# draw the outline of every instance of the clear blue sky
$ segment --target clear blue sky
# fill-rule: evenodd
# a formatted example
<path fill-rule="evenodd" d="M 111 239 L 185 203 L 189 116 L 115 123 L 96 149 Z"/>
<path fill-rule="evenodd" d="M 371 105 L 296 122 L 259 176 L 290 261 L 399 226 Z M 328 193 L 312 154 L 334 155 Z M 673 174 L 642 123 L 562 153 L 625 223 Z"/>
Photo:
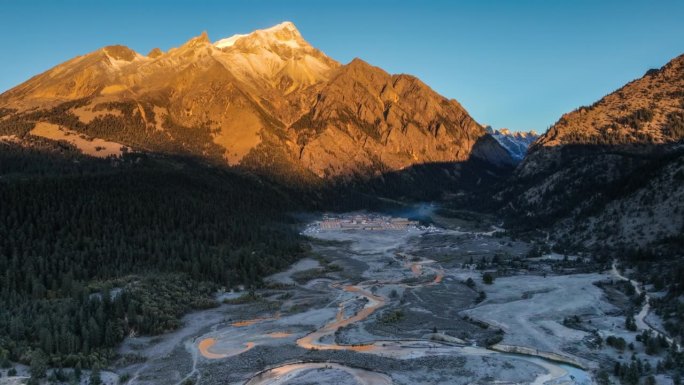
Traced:
<path fill-rule="evenodd" d="M 415 74 L 442 95 L 459 100 L 480 123 L 517 130 L 544 130 L 564 113 L 582 105 L 589 104 L 652 68 L 661 66 L 684 51 L 684 0 L 632 1 L 513 0 L 503 1 L 322 1 L 295 0 L 287 1 L 243 1 L 111 0 L 107 1 L 45 0 L 1 0 L 0 5 L 0 91 L 4 91 L 65 60 L 109 44 L 124 44 L 144 54 L 154 47 L 165 49 L 176 46 L 206 30 L 212 40 L 265 27 L 287 20 L 294 22 L 307 40 L 333 58 L 344 63 L 359 57 L 390 72 Z"/>

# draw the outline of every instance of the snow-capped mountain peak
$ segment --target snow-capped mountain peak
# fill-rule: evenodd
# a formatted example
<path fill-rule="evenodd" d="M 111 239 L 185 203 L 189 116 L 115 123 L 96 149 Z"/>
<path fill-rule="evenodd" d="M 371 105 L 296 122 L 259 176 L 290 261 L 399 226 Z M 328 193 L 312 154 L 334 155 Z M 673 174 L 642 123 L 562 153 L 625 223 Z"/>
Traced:
<path fill-rule="evenodd" d="M 339 63 L 331 59 L 308 43 L 302 36 L 293 23 L 286 21 L 269 28 L 256 30 L 247 34 L 238 34 L 216 41 L 213 45 L 212 56 L 218 61 L 228 68 L 233 75 L 247 83 L 269 87 L 276 86 L 287 94 L 303 87 L 307 87 L 313 84 L 326 79 L 332 69 L 339 67 Z"/>
<path fill-rule="evenodd" d="M 279 45 L 288 46 L 292 48 L 300 48 L 310 46 L 303 39 L 300 33 L 292 22 L 286 21 L 269 28 L 254 31 L 248 34 L 238 34 L 219 40 L 214 43 L 215 47 L 220 49 L 232 47 L 240 40 L 249 40 L 252 45 L 266 46 Z"/>

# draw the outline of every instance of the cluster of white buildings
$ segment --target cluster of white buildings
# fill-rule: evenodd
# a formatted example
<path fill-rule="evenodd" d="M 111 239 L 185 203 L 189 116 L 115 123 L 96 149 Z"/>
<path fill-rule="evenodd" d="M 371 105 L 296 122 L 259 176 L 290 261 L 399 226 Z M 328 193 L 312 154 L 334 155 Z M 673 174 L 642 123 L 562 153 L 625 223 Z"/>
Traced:
<path fill-rule="evenodd" d="M 410 220 L 406 218 L 364 214 L 356 214 L 343 216 L 325 215 L 318 225 L 320 230 L 406 230 L 410 228 L 418 226 L 418 222 Z"/>

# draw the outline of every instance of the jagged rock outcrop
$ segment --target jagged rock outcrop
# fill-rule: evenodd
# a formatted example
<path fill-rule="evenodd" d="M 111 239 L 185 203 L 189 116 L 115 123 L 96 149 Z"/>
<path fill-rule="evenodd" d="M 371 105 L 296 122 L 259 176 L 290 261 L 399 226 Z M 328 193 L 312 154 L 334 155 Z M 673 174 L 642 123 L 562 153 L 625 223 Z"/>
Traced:
<path fill-rule="evenodd" d="M 147 55 L 147 57 L 154 59 L 159 57 L 163 55 L 163 50 L 162 52 L 160 48 L 153 48 Z"/>

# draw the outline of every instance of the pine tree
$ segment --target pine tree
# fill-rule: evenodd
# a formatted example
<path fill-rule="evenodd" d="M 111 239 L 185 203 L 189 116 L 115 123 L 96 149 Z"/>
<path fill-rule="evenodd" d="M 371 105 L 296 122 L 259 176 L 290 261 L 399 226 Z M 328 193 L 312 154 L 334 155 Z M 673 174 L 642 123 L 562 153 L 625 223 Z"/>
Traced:
<path fill-rule="evenodd" d="M 48 363 L 44 353 L 39 348 L 32 353 L 31 357 L 30 366 L 30 370 L 31 378 L 40 379 L 46 377 Z"/>
<path fill-rule="evenodd" d="M 81 363 L 82 362 L 78 361 L 74 369 L 74 377 L 78 380 L 80 380 L 82 376 L 82 368 Z"/>
<path fill-rule="evenodd" d="M 89 385 L 102 385 L 101 372 L 100 366 L 98 364 L 94 365 L 91 371 L 89 382 Z"/>

